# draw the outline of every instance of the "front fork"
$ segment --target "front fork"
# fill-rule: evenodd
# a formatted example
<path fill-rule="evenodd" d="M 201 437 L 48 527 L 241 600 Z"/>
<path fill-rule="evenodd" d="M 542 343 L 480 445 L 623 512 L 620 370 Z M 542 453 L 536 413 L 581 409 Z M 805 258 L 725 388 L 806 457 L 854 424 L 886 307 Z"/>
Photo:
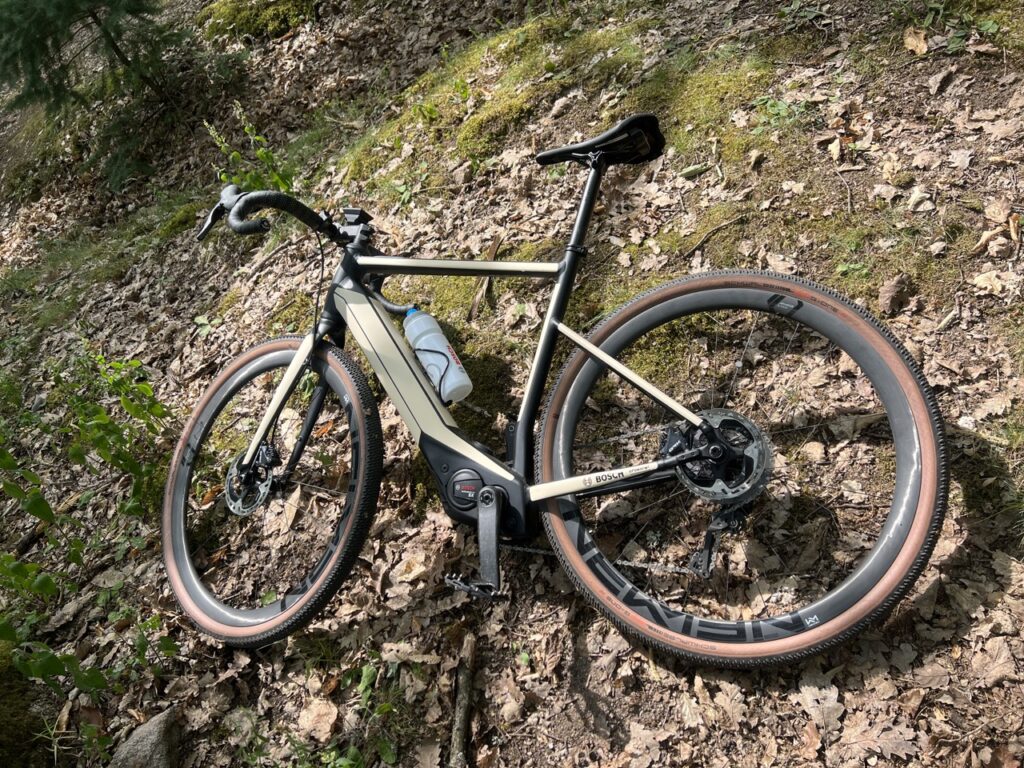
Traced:
<path fill-rule="evenodd" d="M 309 366 L 309 362 L 316 353 L 318 345 L 325 337 L 340 347 L 344 344 L 345 324 L 332 302 L 328 300 L 315 330 L 304 337 L 274 394 L 269 407 L 247 449 L 240 467 L 242 471 L 247 472 L 258 455 L 259 448 L 265 441 L 279 418 L 285 404 Z M 289 476 L 297 464 L 323 406 L 327 385 L 322 378 L 314 392 L 312 402 L 297 443 L 293 450 L 283 474 Z M 328 295 L 333 295 L 333 282 Z"/>
<path fill-rule="evenodd" d="M 313 392 L 309 406 L 299 435 L 293 447 L 287 463 L 277 482 L 282 486 L 288 482 L 302 455 L 319 417 L 328 391 L 328 385 L 325 377 L 321 377 Z"/>

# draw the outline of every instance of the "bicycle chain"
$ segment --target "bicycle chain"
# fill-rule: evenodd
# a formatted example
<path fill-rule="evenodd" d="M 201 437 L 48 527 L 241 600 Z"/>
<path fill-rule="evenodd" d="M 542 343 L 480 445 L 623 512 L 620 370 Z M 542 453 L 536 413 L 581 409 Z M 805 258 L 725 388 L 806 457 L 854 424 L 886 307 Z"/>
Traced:
<path fill-rule="evenodd" d="M 722 508 L 714 518 L 721 521 L 715 529 L 709 528 L 709 534 L 713 529 L 715 534 L 710 553 L 710 562 L 713 563 L 720 546 L 722 533 L 738 531 L 743 519 L 745 505 L 741 504 Z M 619 558 L 611 564 L 615 566 L 622 566 L 657 573 L 664 573 L 693 576 L 705 580 L 710 577 L 688 566 L 675 566 L 656 563 L 643 563 Z M 556 556 L 555 551 L 549 548 L 540 548 L 501 542 L 499 546 L 504 549 L 546 556 Z M 691 554 L 691 560 L 703 551 L 703 548 Z"/>
<path fill-rule="evenodd" d="M 686 567 L 673 566 L 654 563 L 643 563 L 620 559 L 611 564 L 615 566 L 624 566 L 659 573 L 666 573 L 699 576 L 694 570 Z M 550 557 L 556 556 L 555 550 L 506 543 L 502 543 L 500 548 Z"/>

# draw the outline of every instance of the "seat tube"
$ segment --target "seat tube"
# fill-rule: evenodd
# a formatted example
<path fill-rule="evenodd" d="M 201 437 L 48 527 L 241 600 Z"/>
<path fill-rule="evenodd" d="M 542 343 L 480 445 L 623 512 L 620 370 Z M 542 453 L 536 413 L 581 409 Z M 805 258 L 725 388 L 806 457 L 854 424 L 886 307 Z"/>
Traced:
<path fill-rule="evenodd" d="M 528 477 L 533 450 L 533 432 L 558 333 L 557 326 L 562 321 L 572 289 L 580 256 L 585 254 L 584 242 L 606 165 L 600 155 L 591 156 L 589 165 L 590 170 L 575 221 L 574 227 L 561 264 L 561 270 L 553 291 L 540 335 L 518 418 L 513 442 L 514 460 L 514 470 Z"/>

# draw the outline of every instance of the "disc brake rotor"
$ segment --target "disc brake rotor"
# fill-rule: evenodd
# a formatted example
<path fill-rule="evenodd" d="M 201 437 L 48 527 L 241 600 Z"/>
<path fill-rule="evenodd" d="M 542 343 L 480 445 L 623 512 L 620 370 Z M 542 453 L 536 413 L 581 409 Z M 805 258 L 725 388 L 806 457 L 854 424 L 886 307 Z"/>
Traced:
<path fill-rule="evenodd" d="M 239 454 L 229 468 L 226 479 L 224 496 L 227 508 L 231 513 L 241 517 L 246 517 L 252 514 L 266 499 L 270 493 L 273 482 L 273 475 L 269 467 L 263 467 L 255 464 L 244 477 L 239 468 L 245 455 Z"/>

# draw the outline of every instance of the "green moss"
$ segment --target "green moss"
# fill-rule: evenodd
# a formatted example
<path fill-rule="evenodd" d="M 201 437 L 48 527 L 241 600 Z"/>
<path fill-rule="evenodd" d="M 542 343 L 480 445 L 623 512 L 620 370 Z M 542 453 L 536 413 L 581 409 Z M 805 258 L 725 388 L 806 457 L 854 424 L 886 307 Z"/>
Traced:
<path fill-rule="evenodd" d="M 732 163 L 742 162 L 751 149 L 767 144 L 766 140 L 745 128 L 739 129 L 729 119 L 735 110 L 749 106 L 756 97 L 762 94 L 773 76 L 774 69 L 765 58 L 755 53 L 744 54 L 736 49 L 721 49 L 715 58 L 697 67 L 694 54 L 688 50 L 683 50 L 655 69 L 650 76 L 637 90 L 633 98 L 635 109 L 643 108 L 663 116 L 667 141 L 685 157 L 710 155 L 712 138 L 717 139 L 719 152 L 723 160 Z"/>
<path fill-rule="evenodd" d="M 645 19 L 613 29 L 591 31 L 594 25 L 585 25 L 583 33 L 573 29 L 573 19 L 567 16 L 546 16 L 478 41 L 457 55 L 446 58 L 444 65 L 424 75 L 403 94 L 403 111 L 352 145 L 337 163 L 347 170 L 346 179 L 367 183 L 367 192 L 387 203 L 408 202 L 412 195 L 425 188 L 443 188 L 447 181 L 433 170 L 454 150 L 457 158 L 481 162 L 501 151 L 518 128 L 551 105 L 557 96 L 571 87 L 581 87 L 588 93 L 620 81 L 628 81 L 638 73 L 644 57 L 638 37 L 655 22 Z M 407 144 L 416 150 L 399 163 L 392 163 Z"/>
<path fill-rule="evenodd" d="M 456 146 L 461 155 L 465 157 L 485 157 L 491 155 L 501 147 L 508 133 L 532 114 L 538 105 L 543 102 L 550 89 L 549 85 L 539 85 L 526 87 L 517 92 L 502 91 L 497 95 L 467 121 L 457 135 Z"/>
<path fill-rule="evenodd" d="M 204 34 L 208 39 L 227 34 L 234 37 L 274 38 L 282 35 L 301 23 L 314 17 L 315 3 L 311 0 L 217 0 L 199 12 L 196 18 L 197 24 L 206 25 Z"/>
<path fill-rule="evenodd" d="M 289 333 L 303 333 L 311 329 L 314 321 L 313 314 L 314 309 L 313 300 L 308 294 L 298 290 L 290 290 L 283 295 L 269 315 L 266 327 L 268 332 L 275 335 Z"/>
<path fill-rule="evenodd" d="M 914 184 L 916 180 L 916 176 L 911 172 L 905 170 L 894 175 L 892 179 L 892 184 L 897 187 L 903 188 L 907 188 Z"/>
<path fill-rule="evenodd" d="M 214 314 L 219 317 L 223 317 L 232 309 L 240 303 L 244 295 L 241 289 L 234 285 L 220 300 L 214 310 Z"/>
<path fill-rule="evenodd" d="M 164 241 L 172 239 L 180 233 L 195 227 L 198 214 L 204 211 L 208 206 L 200 201 L 192 201 L 180 206 L 159 227 L 156 234 L 159 239 Z"/>

